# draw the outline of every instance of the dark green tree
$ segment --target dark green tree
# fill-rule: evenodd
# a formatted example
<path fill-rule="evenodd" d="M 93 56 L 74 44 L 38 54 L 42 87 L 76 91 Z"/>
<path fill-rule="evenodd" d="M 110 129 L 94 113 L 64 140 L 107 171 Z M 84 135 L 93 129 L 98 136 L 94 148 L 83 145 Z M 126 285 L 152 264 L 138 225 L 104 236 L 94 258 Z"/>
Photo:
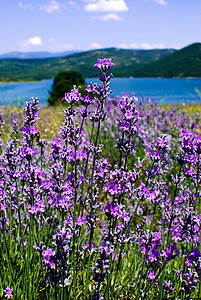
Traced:
<path fill-rule="evenodd" d="M 85 91 L 86 86 L 85 81 L 82 75 L 79 73 L 75 71 L 66 71 L 58 73 L 54 79 L 52 87 L 52 91 L 49 91 L 50 96 L 47 100 L 48 106 L 57 106 L 62 104 L 61 100 L 65 95 L 65 93 L 70 92 L 73 88 L 74 85 L 79 86 L 81 86 L 80 92 L 86 94 Z"/>

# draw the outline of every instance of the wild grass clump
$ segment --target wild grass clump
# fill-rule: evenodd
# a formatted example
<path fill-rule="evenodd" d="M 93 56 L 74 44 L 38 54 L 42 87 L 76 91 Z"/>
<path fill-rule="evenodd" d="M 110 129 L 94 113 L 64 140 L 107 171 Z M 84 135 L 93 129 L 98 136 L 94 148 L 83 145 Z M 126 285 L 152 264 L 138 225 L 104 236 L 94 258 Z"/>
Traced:
<path fill-rule="evenodd" d="M 187 113 L 172 109 L 166 110 L 145 99 L 139 102 L 135 95 L 124 94 L 121 99 L 110 99 L 110 80 L 112 76 L 109 71 L 113 64 L 111 59 L 98 60 L 95 66 L 100 70 L 99 74 L 100 84 L 90 84 L 87 88 L 88 96 L 82 96 L 76 87 L 62 99 L 70 105 L 63 111 L 64 119 L 56 137 L 51 140 L 44 139 L 36 126 L 39 121 L 39 109 L 37 99 L 33 99 L 26 104 L 23 124 L 20 124 L 18 116 L 12 118 L 12 132 L 5 143 L 1 139 L 0 174 L 0 234 L 1 238 L 0 251 L 0 299 L 78 299 L 82 300 L 127 299 L 201 299 L 201 264 L 200 241 L 201 205 L 200 207 L 201 137 L 195 132 L 199 132 L 199 118 L 188 118 Z M 2 112 L 0 116 L 1 135 L 5 126 Z M 79 100 L 83 105 L 79 107 Z"/>

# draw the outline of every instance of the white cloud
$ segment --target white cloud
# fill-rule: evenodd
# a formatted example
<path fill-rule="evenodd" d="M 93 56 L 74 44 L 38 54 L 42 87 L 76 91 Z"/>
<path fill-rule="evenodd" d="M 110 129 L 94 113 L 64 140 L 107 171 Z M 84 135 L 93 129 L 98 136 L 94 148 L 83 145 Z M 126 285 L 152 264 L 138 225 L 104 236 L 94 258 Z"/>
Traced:
<path fill-rule="evenodd" d="M 40 46 L 42 45 L 42 41 L 41 37 L 37 36 L 36 37 L 30 38 L 27 40 L 21 43 L 22 48 L 24 49 L 28 49 L 33 46 Z"/>
<path fill-rule="evenodd" d="M 99 16 L 93 16 L 92 19 L 104 21 L 120 21 L 124 19 L 116 14 L 111 14 L 113 13 Z"/>
<path fill-rule="evenodd" d="M 138 44 L 134 43 L 131 43 L 130 47 L 132 48 L 130 49 L 135 49 L 139 47 Z"/>
<path fill-rule="evenodd" d="M 166 6 L 169 4 L 164 0 L 155 0 L 153 1 L 160 5 Z"/>
<path fill-rule="evenodd" d="M 91 43 L 90 44 L 90 48 L 97 49 L 103 48 L 102 47 L 100 44 L 93 42 Z"/>
<path fill-rule="evenodd" d="M 145 42 L 143 43 L 138 43 L 140 44 L 135 43 L 127 44 L 122 43 L 118 46 L 119 48 L 128 49 L 141 49 L 145 50 L 158 49 L 162 49 L 166 48 L 164 44 L 162 43 L 158 43 L 150 44 Z"/>
<path fill-rule="evenodd" d="M 26 43 L 31 46 L 41 46 L 42 44 L 42 39 L 38 36 L 28 39 Z"/>
<path fill-rule="evenodd" d="M 181 44 L 174 44 L 170 46 L 167 48 L 180 49 L 181 49 L 185 47 L 187 45 Z"/>
<path fill-rule="evenodd" d="M 65 4 L 60 3 L 54 0 L 50 0 L 48 4 L 45 4 L 40 6 L 41 10 L 46 12 L 48 13 L 57 12 L 61 12 L 61 9 L 65 8 Z"/>
<path fill-rule="evenodd" d="M 130 47 L 128 45 L 124 43 L 121 43 L 117 46 L 122 49 L 126 49 Z"/>
<path fill-rule="evenodd" d="M 79 9 L 79 5 L 74 1 L 68 1 L 68 4 L 76 9 Z"/>
<path fill-rule="evenodd" d="M 146 50 L 153 49 L 164 49 L 165 47 L 166 46 L 162 43 L 148 44 L 150 43 L 142 43 L 141 45 L 142 49 L 148 49 Z"/>
<path fill-rule="evenodd" d="M 32 8 L 32 4 L 28 3 L 30 4 L 23 4 L 22 2 L 18 2 L 20 3 L 18 4 L 20 8 L 27 9 L 28 8 Z"/>
<path fill-rule="evenodd" d="M 118 46 L 119 48 L 124 49 L 135 49 L 139 48 L 139 44 L 132 43 L 130 44 L 120 43 Z"/>
<path fill-rule="evenodd" d="M 85 5 L 85 10 L 89 12 L 115 12 L 113 13 L 128 11 L 128 8 L 125 1 L 123 0 L 95 0 L 97 1 L 91 0 L 86 0 L 84 1 L 89 3 Z"/>
<path fill-rule="evenodd" d="M 165 33 L 169 32 L 167 31 L 169 30 L 165 28 L 164 27 L 161 31 Z"/>
<path fill-rule="evenodd" d="M 64 44 L 59 48 L 62 50 L 69 51 L 75 49 L 74 45 L 70 44 Z"/>

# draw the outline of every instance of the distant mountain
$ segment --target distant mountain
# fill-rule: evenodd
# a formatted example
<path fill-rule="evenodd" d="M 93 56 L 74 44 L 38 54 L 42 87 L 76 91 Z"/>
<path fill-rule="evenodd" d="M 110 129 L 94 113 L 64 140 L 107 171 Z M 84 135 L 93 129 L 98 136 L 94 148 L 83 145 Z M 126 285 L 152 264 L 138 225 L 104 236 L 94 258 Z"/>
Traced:
<path fill-rule="evenodd" d="M 61 57 L 69 55 L 80 52 L 82 51 L 76 50 L 73 51 L 59 52 L 54 53 L 42 51 L 43 52 L 8 52 L 0 55 L 0 59 L 14 58 L 19 59 L 41 59 L 46 58 Z"/>
<path fill-rule="evenodd" d="M 138 50 L 128 50 L 115 48 L 101 49 L 82 52 L 61 57 L 38 59 L 0 59 L 0 81 L 15 81 L 38 80 L 50 78 L 54 78 L 56 74 L 62 71 L 74 70 L 80 72 L 85 78 L 90 77 L 95 77 L 98 70 L 93 67 L 98 58 L 112 58 L 116 66 L 111 70 L 115 77 L 197 77 L 201 77 L 201 43 L 196 43 L 184 48 L 180 50 L 168 49 Z"/>

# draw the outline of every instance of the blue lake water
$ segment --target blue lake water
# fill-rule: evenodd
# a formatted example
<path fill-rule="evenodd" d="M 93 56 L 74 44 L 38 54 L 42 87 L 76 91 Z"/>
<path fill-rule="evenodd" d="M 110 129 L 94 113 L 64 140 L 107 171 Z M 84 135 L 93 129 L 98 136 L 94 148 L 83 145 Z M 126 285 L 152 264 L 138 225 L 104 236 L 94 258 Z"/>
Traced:
<path fill-rule="evenodd" d="M 135 92 L 139 98 L 143 96 L 147 98 L 158 100 L 158 103 L 169 104 L 190 103 L 201 102 L 201 78 L 196 79 L 192 78 L 188 79 L 152 78 L 112 78 L 111 81 L 112 96 L 121 96 L 125 93 L 129 93 L 131 97 Z M 49 79 L 38 82 L 3 83 L 0 83 L 0 105 L 9 105 L 13 103 L 16 105 L 24 105 L 26 101 L 31 100 L 31 97 L 38 97 L 41 106 L 46 106 L 46 100 L 49 95 L 48 91 L 51 90 L 53 80 Z M 91 82 L 99 82 L 97 78 L 89 78 L 85 80 L 87 84 Z"/>

